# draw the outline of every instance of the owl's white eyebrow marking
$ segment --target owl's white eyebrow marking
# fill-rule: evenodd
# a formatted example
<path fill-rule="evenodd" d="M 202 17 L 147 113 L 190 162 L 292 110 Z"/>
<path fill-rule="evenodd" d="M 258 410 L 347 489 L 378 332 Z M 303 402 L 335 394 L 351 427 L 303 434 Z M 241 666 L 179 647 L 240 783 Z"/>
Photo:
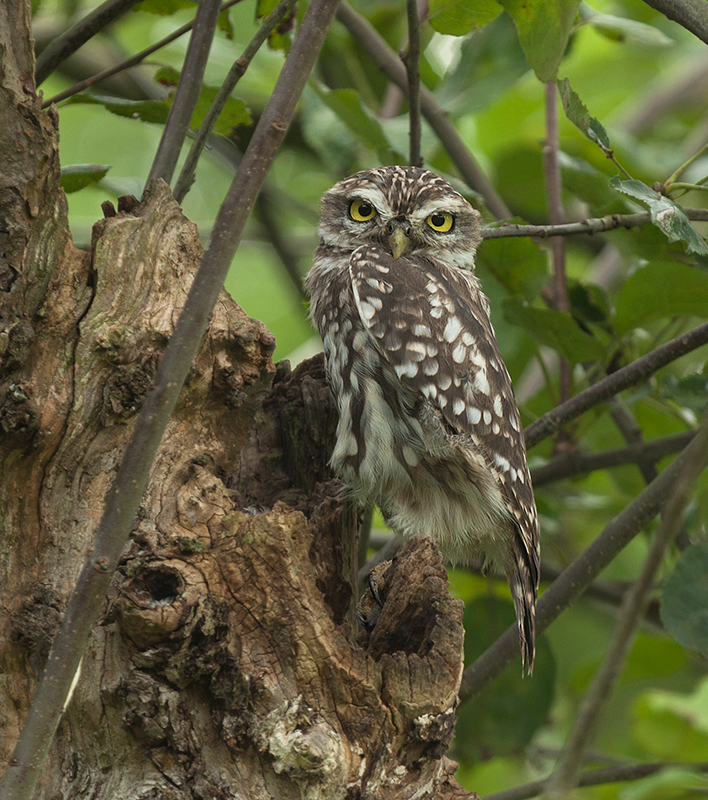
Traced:
<path fill-rule="evenodd" d="M 367 201 L 372 204 L 379 214 L 385 214 L 389 209 L 389 205 L 383 192 L 375 186 L 361 186 L 359 187 L 353 187 L 347 193 L 348 199 L 358 199 Z"/>

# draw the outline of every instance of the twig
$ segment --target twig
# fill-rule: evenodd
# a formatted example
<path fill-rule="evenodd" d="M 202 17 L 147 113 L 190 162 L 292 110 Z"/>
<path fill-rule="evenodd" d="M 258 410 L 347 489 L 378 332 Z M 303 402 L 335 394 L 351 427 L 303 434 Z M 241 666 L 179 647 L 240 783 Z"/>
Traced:
<path fill-rule="evenodd" d="M 51 42 L 47 46 L 38 56 L 35 69 L 35 81 L 37 86 L 41 85 L 60 63 L 70 56 L 97 33 L 139 2 L 141 0 L 107 0 L 62 34 Z"/>
<path fill-rule="evenodd" d="M 600 712 L 608 699 L 634 642 L 639 622 L 643 617 L 650 598 L 656 576 L 666 552 L 681 528 L 682 514 L 689 500 L 695 481 L 708 463 L 708 414 L 693 443 L 691 455 L 684 459 L 653 544 L 638 577 L 626 595 L 605 656 L 582 701 L 566 744 L 554 772 L 547 781 L 546 790 L 549 797 L 564 798 L 576 787 L 584 753 L 595 731 Z"/>
<path fill-rule="evenodd" d="M 278 5 L 263 23 L 240 57 L 234 62 L 216 95 L 196 134 L 180 174 L 173 193 L 177 202 L 181 203 L 194 181 L 197 163 L 208 138 L 233 89 L 245 72 L 255 55 L 271 33 L 282 20 L 296 0 L 280 0 Z"/>
<path fill-rule="evenodd" d="M 201 0 L 199 5 L 178 86 L 146 184 L 147 187 L 151 181 L 160 178 L 170 184 L 201 90 L 203 77 L 218 19 L 220 4 L 218 0 Z"/>
<path fill-rule="evenodd" d="M 406 59 L 407 83 L 407 90 L 409 106 L 409 160 L 411 165 L 421 167 L 423 163 L 421 156 L 420 79 L 419 61 L 420 55 L 420 40 L 418 16 L 418 10 L 416 0 L 407 0 L 408 37 L 409 37 Z"/>
<path fill-rule="evenodd" d="M 643 381 L 664 366 L 708 342 L 708 323 L 704 323 L 688 332 L 677 337 L 624 367 L 617 370 L 540 417 L 525 429 L 526 448 L 531 448 L 550 435 L 564 423 L 576 417 L 593 407 L 609 399 L 620 392 Z"/>
<path fill-rule="evenodd" d="M 535 488 L 562 479 L 599 470 L 635 463 L 640 465 L 644 462 L 653 462 L 682 450 L 696 435 L 696 431 L 688 431 L 650 441 L 640 441 L 623 448 L 610 449 L 592 453 L 577 452 L 568 451 L 556 456 L 543 465 L 531 470 L 532 481 Z"/>
<path fill-rule="evenodd" d="M 287 131 L 300 96 L 317 57 L 336 10 L 337 0 L 312 0 L 283 67 L 275 88 L 262 115 L 214 224 L 211 240 L 191 288 L 184 308 L 157 369 L 154 387 L 146 397 L 106 502 L 99 527 L 49 655 L 46 667 L 8 767 L 0 784 L 0 800 L 29 800 L 38 779 L 91 630 L 96 623 L 112 576 L 134 520 L 157 448 L 205 330 L 258 191 Z"/>
<path fill-rule="evenodd" d="M 617 215 L 610 215 L 599 218 L 592 218 L 576 222 L 557 225 L 523 225 L 507 224 L 497 227 L 484 227 L 483 232 L 483 239 L 489 239 L 526 236 L 545 238 L 555 236 L 563 236 L 581 234 L 590 234 L 612 230 L 622 227 L 627 228 L 638 227 L 651 222 L 650 212 L 640 212 L 635 214 Z M 708 221 L 708 209 L 683 209 L 689 219 L 696 221 Z"/>
<path fill-rule="evenodd" d="M 708 763 L 664 762 L 623 765 L 600 769 L 592 769 L 579 774 L 578 786 L 583 787 L 631 781 L 647 777 L 672 767 L 700 772 L 708 772 Z M 541 794 L 544 790 L 546 783 L 544 779 L 484 796 L 483 800 L 527 800 Z"/>
<path fill-rule="evenodd" d="M 687 461 L 693 459 L 702 443 L 695 438 L 670 465 L 619 514 L 615 516 L 588 548 L 570 564 L 542 595 L 538 603 L 536 620 L 537 634 L 545 630 L 595 579 L 600 573 L 631 540 L 657 515 L 671 493 Z M 514 624 L 503 634 L 471 665 L 465 669 L 459 694 L 461 701 L 466 701 L 476 696 L 518 656 L 517 628 Z"/>
<path fill-rule="evenodd" d="M 559 151 L 559 139 L 557 105 L 557 91 L 555 80 L 545 83 L 546 139 L 543 151 L 544 169 L 549 222 L 553 225 L 563 224 L 565 217 L 562 202 L 561 173 L 558 155 Z M 567 291 L 565 268 L 565 250 L 563 237 L 554 237 L 550 240 L 553 271 L 553 305 L 556 311 L 570 312 L 570 304 Z M 563 356 L 559 356 L 560 397 L 562 403 L 571 397 L 571 372 L 569 363 Z"/>
<path fill-rule="evenodd" d="M 459 171 L 462 178 L 470 188 L 477 192 L 483 197 L 489 211 L 498 219 L 507 219 L 513 216 L 510 210 L 479 167 L 450 121 L 446 113 L 439 105 L 431 92 L 421 85 L 420 90 L 421 111 Z M 383 38 L 369 22 L 355 11 L 346 2 L 342 2 L 337 13 L 337 18 L 389 79 L 405 92 L 407 91 L 407 71 L 398 57 Z"/>
<path fill-rule="evenodd" d="M 668 18 L 676 22 L 708 45 L 708 8 L 704 0 L 644 0 L 648 5 L 664 14 Z"/>
<path fill-rule="evenodd" d="M 78 93 L 116 74 L 138 65 L 153 53 L 169 44 L 191 30 L 196 20 L 191 20 L 161 40 L 131 57 L 88 78 L 75 84 L 67 89 L 42 102 L 42 110 Z M 229 0 L 221 5 L 219 13 L 224 11 L 243 0 Z"/>

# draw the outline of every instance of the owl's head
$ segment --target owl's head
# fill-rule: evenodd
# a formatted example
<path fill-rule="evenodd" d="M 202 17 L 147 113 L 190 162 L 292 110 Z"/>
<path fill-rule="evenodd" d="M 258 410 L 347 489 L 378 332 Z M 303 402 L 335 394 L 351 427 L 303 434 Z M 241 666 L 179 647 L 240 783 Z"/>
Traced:
<path fill-rule="evenodd" d="M 481 216 L 445 179 L 430 171 L 414 167 L 391 166 L 363 171 L 341 181 L 325 194 L 322 201 L 321 220 L 318 231 L 323 245 L 351 251 L 364 244 L 377 244 L 385 248 L 396 258 L 408 253 L 443 259 L 448 264 L 469 269 L 474 268 L 474 253 L 481 238 Z"/>

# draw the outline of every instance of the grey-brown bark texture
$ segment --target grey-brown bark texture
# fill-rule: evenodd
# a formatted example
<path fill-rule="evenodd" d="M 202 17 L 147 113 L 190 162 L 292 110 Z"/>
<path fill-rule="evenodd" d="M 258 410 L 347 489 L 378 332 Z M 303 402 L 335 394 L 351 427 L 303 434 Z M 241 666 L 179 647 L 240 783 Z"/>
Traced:
<path fill-rule="evenodd" d="M 79 682 L 56 739 L 36 798 L 110 800 L 259 798 L 467 798 L 451 777 L 455 766 L 443 756 L 452 733 L 462 662 L 462 605 L 450 598 L 438 551 L 429 539 L 412 541 L 401 551 L 387 580 L 388 598 L 372 635 L 360 633 L 352 622 L 355 511 L 342 497 L 326 466 L 336 416 L 318 358 L 291 371 L 272 365 L 273 336 L 222 293 L 156 460 L 139 515 L 84 661 Z M 95 226 L 91 254 L 73 248 L 64 195 L 59 187 L 56 116 L 42 113 L 33 88 L 28 4 L 10 3 L 0 13 L 0 352 L 0 764 L 6 767 L 54 633 L 100 517 L 105 496 L 162 351 L 177 319 L 202 253 L 195 226 L 185 219 L 164 183 L 153 183 L 141 204 L 128 202 Z"/>

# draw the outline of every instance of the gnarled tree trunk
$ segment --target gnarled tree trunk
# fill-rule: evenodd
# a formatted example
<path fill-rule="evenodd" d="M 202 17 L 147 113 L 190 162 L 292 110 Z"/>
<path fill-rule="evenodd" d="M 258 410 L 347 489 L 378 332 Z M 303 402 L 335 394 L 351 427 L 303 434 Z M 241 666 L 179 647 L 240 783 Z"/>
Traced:
<path fill-rule="evenodd" d="M 153 798 L 394 798 L 466 796 L 451 777 L 455 765 L 445 759 L 462 668 L 461 604 L 450 598 L 439 554 L 431 540 L 413 540 L 402 550 L 387 578 L 387 599 L 373 634 L 360 633 L 352 617 L 355 565 L 355 514 L 326 468 L 336 417 L 319 358 L 290 371 L 272 366 L 273 336 L 223 292 L 159 451 L 141 509 L 83 663 L 80 678 L 55 740 L 36 798 Z M 95 225 L 91 254 L 74 249 L 68 227 L 66 202 L 59 185 L 56 116 L 41 112 L 33 87 L 28 3 L 10 3 L 0 16 L 0 505 L 0 763 L 6 767 L 56 629 L 102 512 L 103 501 L 164 347 L 187 295 L 202 253 L 195 226 L 183 216 L 164 182 L 153 183 L 141 203 L 124 200 L 118 212 Z"/>

